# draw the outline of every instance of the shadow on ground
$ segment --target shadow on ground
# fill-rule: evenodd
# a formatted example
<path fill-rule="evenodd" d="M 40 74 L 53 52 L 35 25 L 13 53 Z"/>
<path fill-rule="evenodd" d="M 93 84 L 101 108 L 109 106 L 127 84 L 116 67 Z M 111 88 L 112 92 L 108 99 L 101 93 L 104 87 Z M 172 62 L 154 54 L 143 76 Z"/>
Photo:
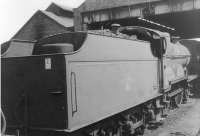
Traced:
<path fill-rule="evenodd" d="M 200 136 L 200 127 L 199 130 L 196 136 Z"/>
<path fill-rule="evenodd" d="M 191 98 L 197 98 L 195 99 L 199 98 L 200 100 L 200 79 L 196 79 L 198 80 L 194 81 L 193 86 L 193 88 L 191 92 L 193 95 Z"/>

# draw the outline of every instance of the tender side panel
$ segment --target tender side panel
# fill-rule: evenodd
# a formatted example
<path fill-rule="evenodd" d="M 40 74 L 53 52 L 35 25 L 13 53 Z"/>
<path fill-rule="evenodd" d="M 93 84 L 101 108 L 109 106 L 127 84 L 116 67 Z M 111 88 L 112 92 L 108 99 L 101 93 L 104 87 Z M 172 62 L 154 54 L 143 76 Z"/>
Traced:
<path fill-rule="evenodd" d="M 158 70 L 157 72 L 158 64 L 158 58 L 153 57 L 149 43 L 140 41 L 135 41 L 109 37 L 94 35 L 89 34 L 83 46 L 76 54 L 66 55 L 67 65 L 67 75 L 69 75 L 67 79 L 68 87 L 68 112 L 69 124 L 68 129 L 72 131 L 87 125 L 91 124 L 100 120 L 144 102 L 150 99 L 159 95 L 158 90 Z"/>
<path fill-rule="evenodd" d="M 70 127 L 79 127 L 93 123 L 99 120 L 110 116 L 142 103 L 154 97 L 158 94 L 157 85 L 157 61 L 126 61 L 120 62 L 78 62 L 70 63 L 71 77 L 71 85 L 72 89 L 70 90 L 71 96 L 71 122 Z"/>

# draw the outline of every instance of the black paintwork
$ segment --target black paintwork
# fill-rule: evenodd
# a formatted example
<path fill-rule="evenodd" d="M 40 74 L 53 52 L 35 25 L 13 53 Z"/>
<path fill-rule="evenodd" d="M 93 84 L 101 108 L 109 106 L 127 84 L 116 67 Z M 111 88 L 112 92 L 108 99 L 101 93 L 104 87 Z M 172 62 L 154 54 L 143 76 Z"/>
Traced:
<path fill-rule="evenodd" d="M 1 70 L 2 77 L 1 84 L 1 88 L 2 98 L 1 96 L 2 109 L 5 114 L 7 122 L 7 130 L 12 127 L 17 128 L 31 128 L 35 127 L 38 128 L 59 129 L 63 129 L 67 128 L 67 111 L 66 88 L 66 63 L 64 55 L 62 55 L 35 56 L 12 58 L 1 59 L 2 71 Z M 45 69 L 45 58 L 51 58 L 51 69 Z"/>

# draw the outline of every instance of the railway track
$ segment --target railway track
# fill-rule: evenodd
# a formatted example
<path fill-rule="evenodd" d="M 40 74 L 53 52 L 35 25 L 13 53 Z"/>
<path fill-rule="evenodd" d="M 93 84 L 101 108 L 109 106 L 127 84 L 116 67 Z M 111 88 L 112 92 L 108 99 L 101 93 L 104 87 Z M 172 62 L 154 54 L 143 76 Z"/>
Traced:
<path fill-rule="evenodd" d="M 163 121 L 162 125 L 158 126 L 158 128 L 154 129 L 146 129 L 144 133 L 144 136 L 200 136 L 200 98 L 196 99 L 193 98 L 189 100 L 187 104 L 183 104 L 178 107 L 180 108 L 175 109 L 170 111 L 168 117 Z"/>

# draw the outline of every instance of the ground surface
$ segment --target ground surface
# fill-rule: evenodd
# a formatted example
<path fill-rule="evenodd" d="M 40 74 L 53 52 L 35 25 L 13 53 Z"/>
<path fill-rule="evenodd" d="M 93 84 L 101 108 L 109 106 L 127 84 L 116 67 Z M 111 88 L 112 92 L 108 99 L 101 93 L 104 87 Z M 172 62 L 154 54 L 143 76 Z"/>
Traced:
<path fill-rule="evenodd" d="M 151 129 L 145 130 L 144 136 L 200 136 L 200 95 L 199 95 L 192 98 L 190 99 L 187 104 L 183 104 L 179 106 L 179 108 L 172 111 L 169 111 L 169 113 L 168 117 L 164 120 L 162 125 L 159 125 L 157 129 Z"/>

